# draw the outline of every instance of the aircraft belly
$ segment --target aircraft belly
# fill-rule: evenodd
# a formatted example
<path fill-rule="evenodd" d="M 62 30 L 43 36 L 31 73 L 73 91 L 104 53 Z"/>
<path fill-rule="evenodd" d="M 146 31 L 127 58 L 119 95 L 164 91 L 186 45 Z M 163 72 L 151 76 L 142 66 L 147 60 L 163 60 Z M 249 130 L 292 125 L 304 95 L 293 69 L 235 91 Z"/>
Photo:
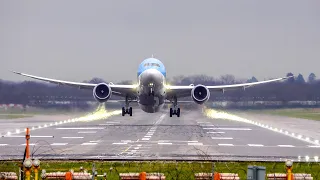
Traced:
<path fill-rule="evenodd" d="M 150 113 L 158 112 L 163 106 L 164 104 L 165 98 L 162 96 L 158 96 L 140 95 L 139 98 L 139 105 L 143 111 Z"/>

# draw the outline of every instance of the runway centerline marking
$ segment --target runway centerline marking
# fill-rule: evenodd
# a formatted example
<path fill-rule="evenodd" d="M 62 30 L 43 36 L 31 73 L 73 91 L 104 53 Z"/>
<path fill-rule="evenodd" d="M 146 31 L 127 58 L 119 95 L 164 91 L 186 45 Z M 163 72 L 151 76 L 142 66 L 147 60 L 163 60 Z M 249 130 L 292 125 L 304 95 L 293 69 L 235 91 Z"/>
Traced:
<path fill-rule="evenodd" d="M 157 125 L 161 123 L 161 121 L 165 118 L 166 114 L 162 114 L 159 118 L 152 126 L 144 136 L 141 140 L 145 142 L 149 142 L 150 138 L 151 139 L 155 132 L 157 128 Z M 129 148 L 133 147 L 134 150 L 132 150 L 126 154 L 130 155 L 130 157 L 134 157 L 134 155 L 137 151 L 142 152 L 142 151 L 146 151 L 147 150 L 142 150 L 139 148 L 144 148 L 144 146 L 148 146 L 144 144 L 142 147 L 142 144 L 140 144 L 138 145 L 132 146 L 132 145 L 126 150 L 121 153 L 120 154 L 120 155 L 124 153 L 129 150 Z M 168 145 L 171 143 L 159 143 L 164 145 Z M 136 142 L 137 142 L 140 140 L 138 139 Z"/>
<path fill-rule="evenodd" d="M 0 144 L 0 146 L 7 146 L 9 144 Z"/>

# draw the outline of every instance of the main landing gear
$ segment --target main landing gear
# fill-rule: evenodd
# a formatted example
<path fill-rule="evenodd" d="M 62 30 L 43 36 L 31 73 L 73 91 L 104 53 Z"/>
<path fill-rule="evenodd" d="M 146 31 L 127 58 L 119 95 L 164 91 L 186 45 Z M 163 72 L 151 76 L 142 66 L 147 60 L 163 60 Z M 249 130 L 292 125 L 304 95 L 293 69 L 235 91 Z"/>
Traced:
<path fill-rule="evenodd" d="M 170 117 L 172 117 L 172 115 L 177 115 L 177 117 L 180 117 L 180 108 L 177 107 L 177 98 L 175 97 L 172 103 L 173 103 L 173 108 L 170 108 Z"/>
<path fill-rule="evenodd" d="M 130 114 L 128 115 L 132 116 L 132 107 L 129 107 L 129 103 L 132 101 L 129 102 L 129 98 L 127 96 L 126 99 L 126 103 L 125 107 L 122 107 L 122 116 L 125 116 L 125 114 Z"/>

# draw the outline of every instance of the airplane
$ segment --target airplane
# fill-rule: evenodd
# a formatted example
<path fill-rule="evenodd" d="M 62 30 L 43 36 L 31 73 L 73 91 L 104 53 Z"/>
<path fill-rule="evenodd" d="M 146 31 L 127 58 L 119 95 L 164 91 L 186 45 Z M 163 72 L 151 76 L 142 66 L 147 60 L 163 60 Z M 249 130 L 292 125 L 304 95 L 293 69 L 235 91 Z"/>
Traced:
<path fill-rule="evenodd" d="M 138 67 L 137 76 L 138 83 L 134 85 L 116 85 L 111 82 L 107 83 L 99 83 L 95 84 L 91 83 L 85 83 L 66 81 L 36 76 L 19 72 L 11 71 L 16 74 L 39 80 L 60 85 L 67 85 L 79 88 L 80 89 L 88 89 L 93 91 L 93 96 L 95 100 L 101 103 L 107 102 L 110 98 L 113 95 L 125 98 L 125 105 L 122 109 L 122 117 L 126 114 L 132 115 L 132 107 L 130 107 L 130 103 L 134 101 L 138 102 L 139 107 L 146 113 L 154 113 L 159 111 L 164 106 L 165 102 L 170 102 L 174 106 L 170 108 L 170 118 L 174 115 L 180 118 L 180 109 L 178 106 L 178 98 L 191 96 L 193 102 L 201 105 L 208 101 L 210 97 L 210 92 L 214 91 L 223 93 L 227 90 L 236 89 L 244 89 L 251 86 L 284 80 L 290 78 L 290 76 L 286 77 L 250 83 L 226 85 L 207 86 L 201 84 L 184 86 L 166 85 L 166 69 L 164 65 L 160 60 L 155 58 L 153 56 L 142 61 Z"/>

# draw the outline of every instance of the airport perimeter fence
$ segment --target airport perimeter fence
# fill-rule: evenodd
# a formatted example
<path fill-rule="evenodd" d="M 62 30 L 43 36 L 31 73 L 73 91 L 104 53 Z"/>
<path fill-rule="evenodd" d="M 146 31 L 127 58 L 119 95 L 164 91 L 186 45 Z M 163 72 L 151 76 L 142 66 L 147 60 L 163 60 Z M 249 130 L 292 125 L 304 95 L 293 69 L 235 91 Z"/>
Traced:
<path fill-rule="evenodd" d="M 68 176 L 72 176 L 72 179 L 134 179 L 135 176 L 137 180 L 143 176 L 142 172 L 146 172 L 147 177 L 153 175 L 155 179 L 172 179 L 176 180 L 180 179 L 185 180 L 192 179 L 248 179 L 247 174 L 248 166 L 266 167 L 266 179 L 286 179 L 287 168 L 285 162 L 244 162 L 194 161 L 109 161 L 105 160 L 93 161 L 82 161 L 42 160 L 40 165 L 36 171 L 38 171 L 38 178 L 35 177 L 35 169 L 31 170 L 31 179 L 57 179 L 57 177 L 64 179 Z M 292 168 L 292 173 L 297 173 L 301 178 L 293 178 L 296 180 L 301 179 L 310 180 L 308 179 L 320 180 L 320 162 L 294 162 Z M 11 176 L 12 178 L 15 173 L 17 177 L 12 179 L 18 179 L 19 173 L 19 166 L 21 166 L 21 162 L 15 161 L 1 161 L 0 166 L 0 172 L 12 172 Z M 208 173 L 207 176 L 198 173 Z M 11 175 L 7 173 L 7 178 Z M 220 178 L 216 176 L 214 175 L 220 175 Z M 95 177 L 91 178 L 94 173 Z M 278 174 L 282 172 L 282 176 Z"/>

